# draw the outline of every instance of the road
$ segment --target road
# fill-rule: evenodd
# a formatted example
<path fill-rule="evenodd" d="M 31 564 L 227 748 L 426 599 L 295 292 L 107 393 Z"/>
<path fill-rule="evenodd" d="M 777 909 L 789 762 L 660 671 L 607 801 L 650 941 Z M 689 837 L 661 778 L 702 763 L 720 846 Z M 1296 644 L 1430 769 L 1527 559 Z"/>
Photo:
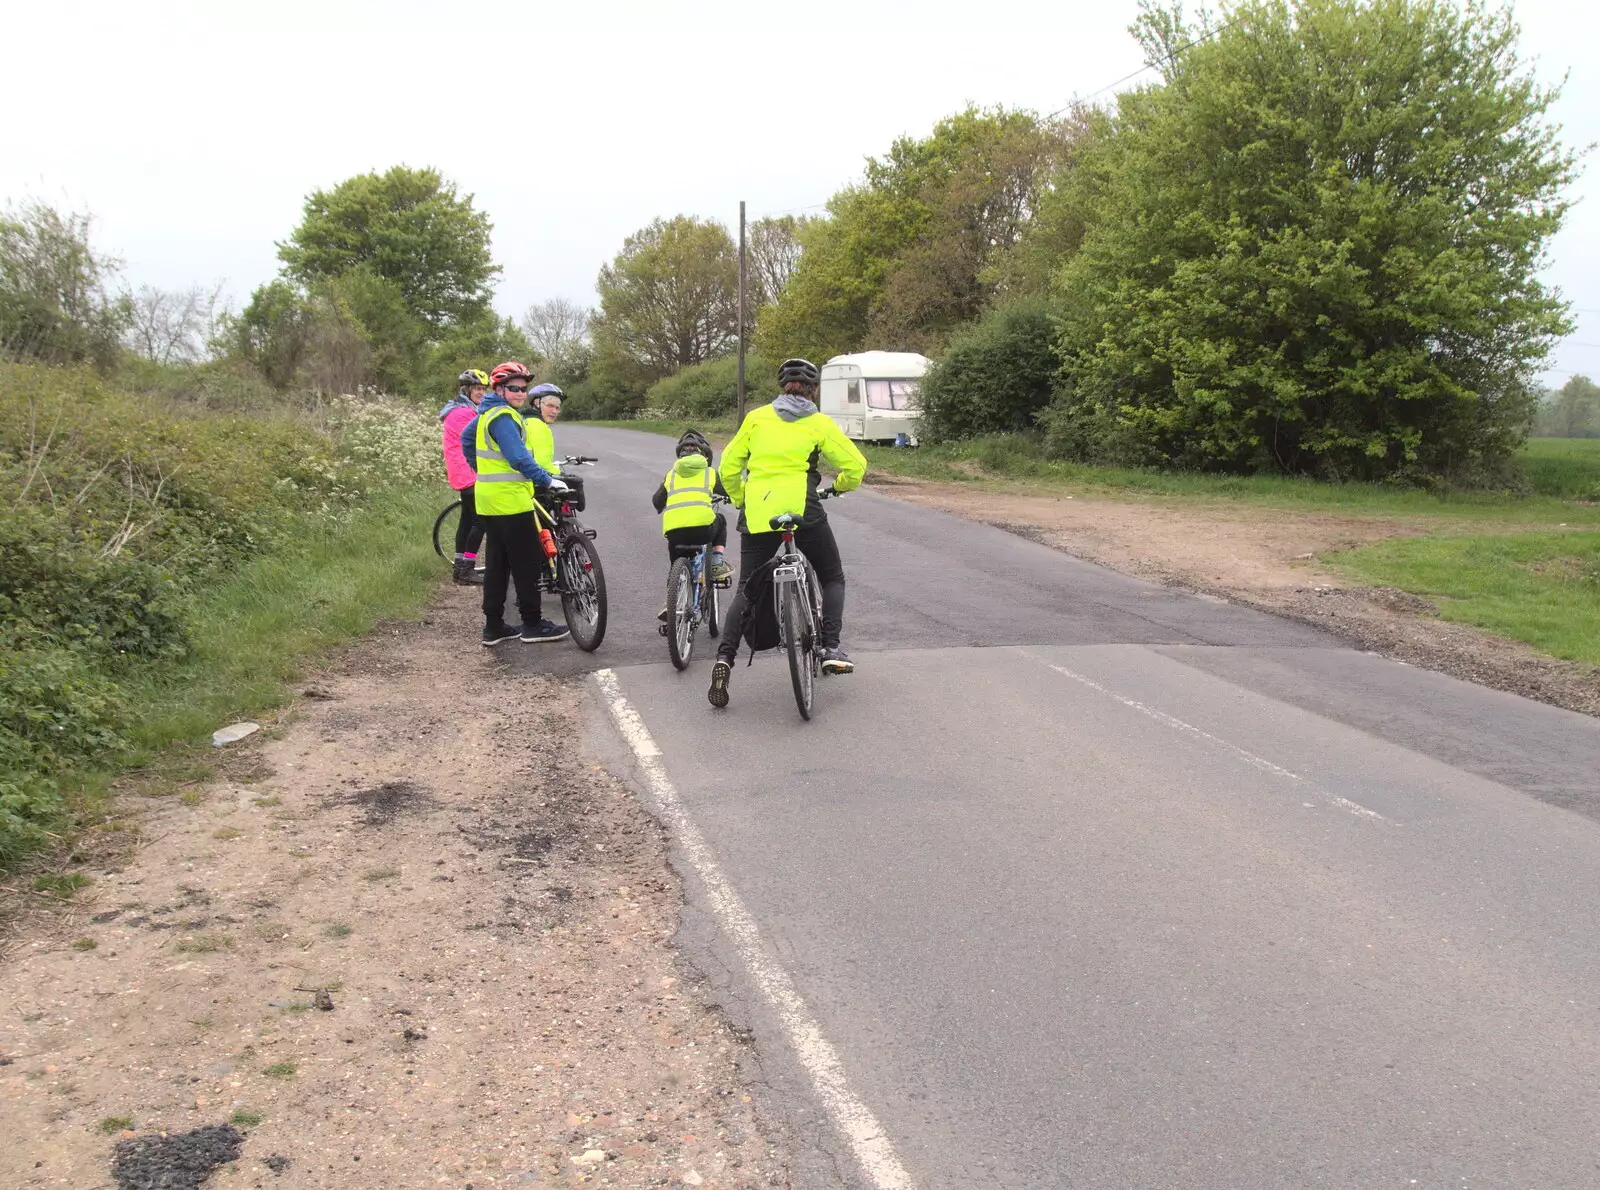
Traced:
<path fill-rule="evenodd" d="M 860 671 L 822 684 L 817 720 L 801 723 L 776 654 L 736 670 L 731 708 L 715 714 L 703 698 L 710 658 L 676 674 L 654 629 L 666 564 L 647 498 L 671 460 L 664 438 L 563 426 L 561 449 L 598 455 L 588 515 L 609 570 L 612 628 L 601 651 L 502 646 L 509 665 L 559 673 L 608 666 L 596 684 L 615 712 L 638 717 L 634 736 L 597 717 L 595 746 L 637 781 L 674 829 L 689 892 L 683 938 L 732 1015 L 753 1029 L 760 1066 L 798 1150 L 799 1186 L 961 1188 L 1600 1187 L 1600 1015 L 1600 722 L 1364 654 L 1301 625 L 1121 576 L 1023 539 L 864 491 L 829 507 L 850 574 L 846 640 Z"/>

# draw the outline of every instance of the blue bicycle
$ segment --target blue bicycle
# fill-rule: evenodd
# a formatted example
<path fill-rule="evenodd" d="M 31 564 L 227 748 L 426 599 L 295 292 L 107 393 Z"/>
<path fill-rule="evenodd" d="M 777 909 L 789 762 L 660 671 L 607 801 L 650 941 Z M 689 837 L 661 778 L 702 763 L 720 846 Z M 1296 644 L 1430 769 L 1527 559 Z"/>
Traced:
<path fill-rule="evenodd" d="M 715 640 L 720 631 L 718 589 L 731 586 L 731 578 L 718 584 L 709 578 L 711 545 L 676 548 L 668 583 L 668 617 L 658 630 L 667 638 L 670 659 L 677 670 L 685 670 L 690 663 L 696 630 L 704 623 L 709 637 Z"/>

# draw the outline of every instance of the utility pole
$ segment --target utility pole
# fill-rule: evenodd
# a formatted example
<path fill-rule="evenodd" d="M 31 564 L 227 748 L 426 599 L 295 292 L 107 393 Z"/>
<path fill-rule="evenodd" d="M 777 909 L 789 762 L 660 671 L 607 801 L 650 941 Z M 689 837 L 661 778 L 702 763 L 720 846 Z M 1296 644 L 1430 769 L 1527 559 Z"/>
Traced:
<path fill-rule="evenodd" d="M 738 421 L 741 426 L 745 415 L 746 390 L 746 203 L 741 199 L 739 207 L 738 333 L 737 356 L 737 405 Z"/>

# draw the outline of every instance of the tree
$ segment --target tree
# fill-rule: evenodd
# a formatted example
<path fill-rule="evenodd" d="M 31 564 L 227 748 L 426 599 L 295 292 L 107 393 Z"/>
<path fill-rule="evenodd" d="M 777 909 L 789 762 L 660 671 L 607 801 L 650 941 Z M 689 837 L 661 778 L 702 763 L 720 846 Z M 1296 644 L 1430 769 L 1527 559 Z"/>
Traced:
<path fill-rule="evenodd" d="M 250 364 L 272 385 L 279 390 L 287 389 L 297 378 L 310 346 L 313 314 L 303 293 L 289 282 L 279 279 L 258 287 L 240 314 L 226 321 L 221 336 L 229 354 Z"/>
<path fill-rule="evenodd" d="M 1248 0 L 1213 37 L 1176 55 L 1169 82 L 1122 95 L 1110 135 L 1093 139 L 1082 168 L 1091 180 L 1083 244 L 1056 277 L 1063 310 L 1064 391 L 1050 418 L 1061 443 L 1115 439 L 1140 461 L 1232 470 L 1275 469 L 1361 479 L 1411 472 L 1479 474 L 1505 467 L 1530 422 L 1534 376 L 1554 337 L 1568 330 L 1562 303 L 1537 278 L 1544 247 L 1563 220 L 1574 162 L 1544 118 L 1554 96 L 1522 72 L 1510 15 L 1439 0 Z"/>
<path fill-rule="evenodd" d="M 182 290 L 165 290 L 145 284 L 130 298 L 128 324 L 125 338 L 129 348 L 143 357 L 162 364 L 198 362 L 204 358 L 210 341 L 217 328 L 223 286 L 219 284 L 210 289 L 195 286 Z"/>
<path fill-rule="evenodd" d="M 1542 406 L 1536 432 L 1545 436 L 1579 438 L 1600 437 L 1600 388 L 1585 376 L 1574 375 Z"/>
<path fill-rule="evenodd" d="M 747 300 L 753 309 L 776 302 L 786 289 L 800 261 L 802 250 L 801 234 L 811 219 L 789 215 L 762 218 L 747 226 Z"/>
<path fill-rule="evenodd" d="M 864 181 L 832 196 L 828 215 L 796 230 L 802 255 L 778 301 L 758 315 L 757 342 L 771 359 L 801 353 L 813 359 L 865 347 L 936 350 L 960 324 L 976 317 L 997 292 L 1002 277 L 995 267 L 1014 250 L 1070 142 L 1067 125 L 1044 121 L 1027 112 L 970 108 L 940 122 L 926 139 L 900 138 L 883 158 L 868 160 Z"/>
<path fill-rule="evenodd" d="M 557 297 L 530 305 L 521 320 L 521 327 L 531 345 L 547 359 L 557 357 L 572 346 L 587 341 L 591 310 L 566 298 Z"/>
<path fill-rule="evenodd" d="M 120 269 L 120 260 L 96 251 L 90 244 L 91 219 L 87 214 L 63 213 L 36 199 L 17 207 L 8 204 L 0 221 L 0 348 L 56 363 L 91 362 L 103 369 L 111 368 L 119 355 L 121 334 L 129 319 L 129 301 L 109 294 L 108 285 Z"/>
<path fill-rule="evenodd" d="M 309 288 L 358 268 L 397 287 L 406 308 L 436 332 L 453 320 L 476 317 L 489 308 L 492 282 L 500 271 L 490 253 L 491 222 L 435 170 L 397 166 L 380 175 L 374 172 L 350 178 L 329 191 L 317 190 L 306 200 L 302 222 L 278 252 L 289 276 Z"/>
<path fill-rule="evenodd" d="M 658 219 L 628 238 L 613 262 L 601 268 L 598 283 L 606 343 L 622 356 L 636 361 L 653 379 L 729 352 L 737 336 L 737 250 L 726 229 L 719 223 L 680 215 L 670 220 Z M 599 360 L 602 335 L 596 328 L 596 356 Z"/>

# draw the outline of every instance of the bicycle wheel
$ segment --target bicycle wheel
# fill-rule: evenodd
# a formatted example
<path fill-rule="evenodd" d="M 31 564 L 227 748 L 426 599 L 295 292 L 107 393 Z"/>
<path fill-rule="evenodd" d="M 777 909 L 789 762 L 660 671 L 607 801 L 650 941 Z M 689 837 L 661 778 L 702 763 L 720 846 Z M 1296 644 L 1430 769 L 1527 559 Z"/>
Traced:
<path fill-rule="evenodd" d="M 561 596 L 564 616 L 575 644 L 583 651 L 594 652 L 603 640 L 607 624 L 606 583 L 599 558 L 592 543 L 580 533 L 575 533 L 564 540 L 559 557 Z"/>
<path fill-rule="evenodd" d="M 668 638 L 669 655 L 674 667 L 680 671 L 688 667 L 693 649 L 694 627 L 694 578 L 689 560 L 680 557 L 673 563 L 668 584 Z"/>
<path fill-rule="evenodd" d="M 702 579 L 704 586 L 704 594 L 702 606 L 704 619 L 707 626 L 708 637 L 714 640 L 719 637 L 721 629 L 718 589 L 709 576 L 709 564 L 702 571 Z"/>
<path fill-rule="evenodd" d="M 788 582 L 780 587 L 781 606 L 780 611 L 794 694 L 802 718 L 809 721 L 812 716 L 815 686 L 814 652 L 815 642 L 801 598 L 798 583 Z"/>
<path fill-rule="evenodd" d="M 442 510 L 434 524 L 432 534 L 432 540 L 436 553 L 442 558 L 455 559 L 455 541 L 459 516 L 462 503 L 459 499 Z"/>

